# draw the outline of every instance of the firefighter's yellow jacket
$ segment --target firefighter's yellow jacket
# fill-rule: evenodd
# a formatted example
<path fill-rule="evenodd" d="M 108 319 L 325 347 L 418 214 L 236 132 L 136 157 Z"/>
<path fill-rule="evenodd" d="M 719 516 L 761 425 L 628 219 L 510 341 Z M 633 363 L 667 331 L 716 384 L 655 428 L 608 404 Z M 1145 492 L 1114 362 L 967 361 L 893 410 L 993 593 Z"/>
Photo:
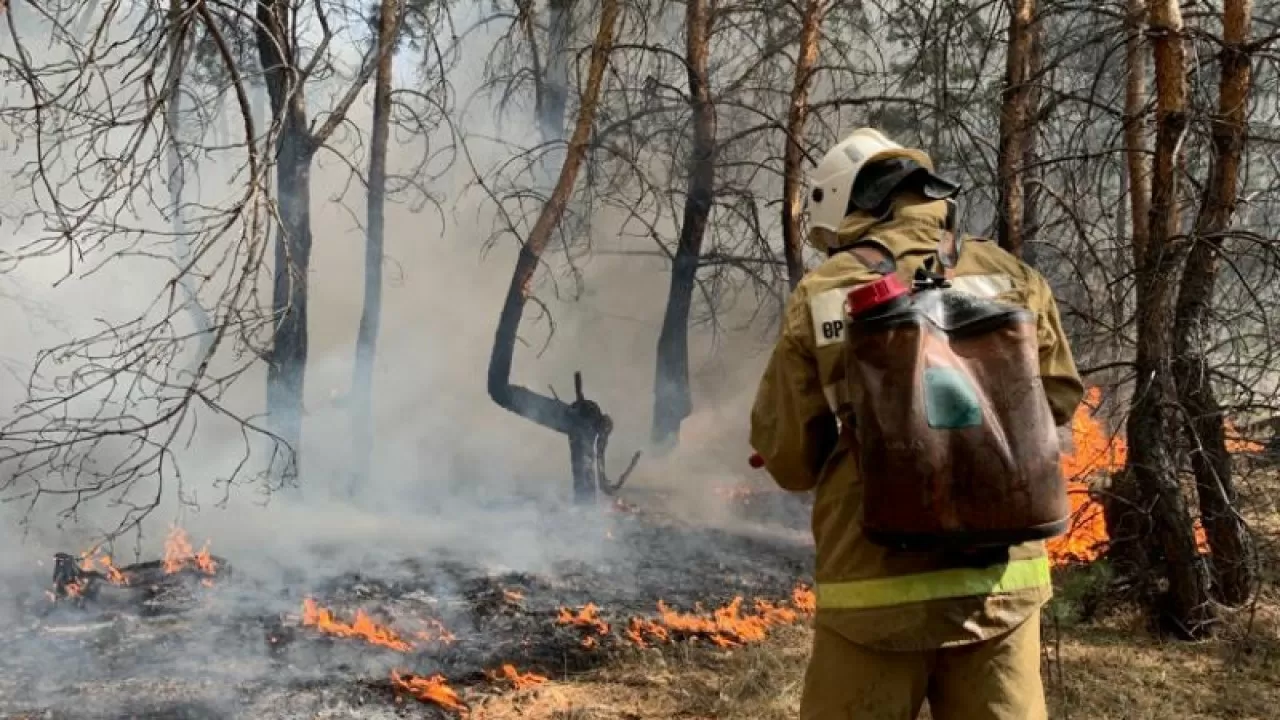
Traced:
<path fill-rule="evenodd" d="M 867 542 L 860 528 L 861 487 L 851 432 L 840 432 L 851 415 L 845 378 L 844 299 L 850 287 L 876 279 L 850 252 L 837 252 L 802 279 L 787 303 L 780 336 L 761 381 L 752 413 L 751 443 L 775 481 L 789 491 L 816 491 L 811 523 L 816 545 L 817 623 L 859 644 L 886 650 L 926 650 L 983 641 L 1010 631 L 1036 612 L 1052 595 L 1044 543 L 1028 543 L 1011 549 L 1007 562 L 968 568 L 941 554 L 889 550 Z M 968 238 L 964 243 L 952 285 L 961 290 L 1027 307 L 1037 313 L 1042 380 L 1056 420 L 1060 425 L 1068 422 L 1084 393 L 1050 287 L 1041 275 L 990 241 Z M 946 202 L 904 197 L 895 200 L 891 217 L 883 220 L 860 213 L 847 216 L 838 233 L 814 232 L 809 241 L 821 250 L 843 247 L 863 238 L 878 240 L 896 258 L 900 269 L 910 273 L 936 250 L 947 212 Z"/>

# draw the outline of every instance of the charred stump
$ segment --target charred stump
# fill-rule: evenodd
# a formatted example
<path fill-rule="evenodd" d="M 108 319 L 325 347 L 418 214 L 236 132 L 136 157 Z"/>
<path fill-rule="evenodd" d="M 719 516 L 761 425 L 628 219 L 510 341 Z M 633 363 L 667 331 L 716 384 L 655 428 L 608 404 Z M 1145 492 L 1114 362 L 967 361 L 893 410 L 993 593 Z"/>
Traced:
<path fill-rule="evenodd" d="M 576 372 L 574 377 L 575 385 L 575 401 L 568 406 L 570 425 L 568 433 L 575 502 L 585 504 L 594 501 L 597 489 L 607 495 L 613 495 L 623 486 L 633 470 L 640 456 L 639 451 L 634 454 L 627 468 L 615 483 L 611 483 L 608 477 L 605 459 L 609 436 L 613 429 L 612 419 L 602 411 L 598 403 L 584 398 L 581 372 Z"/>

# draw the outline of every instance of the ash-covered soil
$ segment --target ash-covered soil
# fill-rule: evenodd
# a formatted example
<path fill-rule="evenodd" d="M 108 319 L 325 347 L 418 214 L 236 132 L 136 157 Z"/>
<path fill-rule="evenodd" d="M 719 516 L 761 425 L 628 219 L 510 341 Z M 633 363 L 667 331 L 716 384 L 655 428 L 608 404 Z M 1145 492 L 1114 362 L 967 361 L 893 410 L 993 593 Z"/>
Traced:
<path fill-rule="evenodd" d="M 498 557 L 473 557 L 465 543 L 426 549 L 412 557 L 382 557 L 377 548 L 368 548 L 358 570 L 320 572 L 336 550 L 319 547 L 270 573 L 241 571 L 232 555 L 209 586 L 197 572 L 157 578 L 153 574 L 127 588 L 99 584 L 99 595 L 81 606 L 50 600 L 47 573 L 4 581 L 5 623 L 0 632 L 0 718 L 317 718 L 448 717 L 451 713 L 396 692 L 390 680 L 391 669 L 420 676 L 441 675 L 465 697 L 503 690 L 485 674 L 506 664 L 553 678 L 598 665 L 628 642 L 622 637 L 630 617 L 654 617 L 659 600 L 678 610 L 719 607 L 735 598 L 786 599 L 810 574 L 812 550 L 805 533 L 790 521 L 801 515 L 792 509 L 784 525 L 744 519 L 731 530 L 693 527 L 630 511 L 563 511 L 545 516 L 545 535 L 564 539 L 536 569 L 505 566 Z M 378 647 L 362 639 L 329 636 L 302 622 L 303 598 L 311 598 L 340 621 L 351 623 L 357 608 L 398 635 L 409 649 Z M 560 608 L 578 609 L 592 602 L 612 632 L 556 623 Z M 441 627 L 454 637 L 442 642 Z"/>

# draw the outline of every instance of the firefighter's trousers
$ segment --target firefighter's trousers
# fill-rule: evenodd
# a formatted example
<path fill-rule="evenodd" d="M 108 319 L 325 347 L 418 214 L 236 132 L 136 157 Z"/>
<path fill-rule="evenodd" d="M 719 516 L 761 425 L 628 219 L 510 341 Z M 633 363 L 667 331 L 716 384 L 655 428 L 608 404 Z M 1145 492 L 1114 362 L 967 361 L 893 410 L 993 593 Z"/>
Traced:
<path fill-rule="evenodd" d="M 817 627 L 813 650 L 806 674 L 800 720 L 915 720 L 927 698 L 933 720 L 1048 720 L 1040 669 L 1040 618 L 1037 612 L 1013 632 L 985 641 L 953 648 L 916 652 L 885 652 L 854 644 L 833 630 Z"/>

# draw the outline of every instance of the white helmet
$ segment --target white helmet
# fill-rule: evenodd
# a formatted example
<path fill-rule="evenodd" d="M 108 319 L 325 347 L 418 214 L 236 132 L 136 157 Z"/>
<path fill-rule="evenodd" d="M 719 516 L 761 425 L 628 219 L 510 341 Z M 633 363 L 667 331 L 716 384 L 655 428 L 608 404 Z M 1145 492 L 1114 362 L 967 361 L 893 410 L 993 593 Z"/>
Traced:
<path fill-rule="evenodd" d="M 908 149 L 892 141 L 873 128 L 859 128 L 827 152 L 810 175 L 811 188 L 808 206 L 810 227 L 837 231 L 848 212 L 850 200 L 856 178 L 864 166 L 873 161 L 895 157 L 909 158 L 931 173 L 933 164 L 927 154 L 918 150 Z"/>

